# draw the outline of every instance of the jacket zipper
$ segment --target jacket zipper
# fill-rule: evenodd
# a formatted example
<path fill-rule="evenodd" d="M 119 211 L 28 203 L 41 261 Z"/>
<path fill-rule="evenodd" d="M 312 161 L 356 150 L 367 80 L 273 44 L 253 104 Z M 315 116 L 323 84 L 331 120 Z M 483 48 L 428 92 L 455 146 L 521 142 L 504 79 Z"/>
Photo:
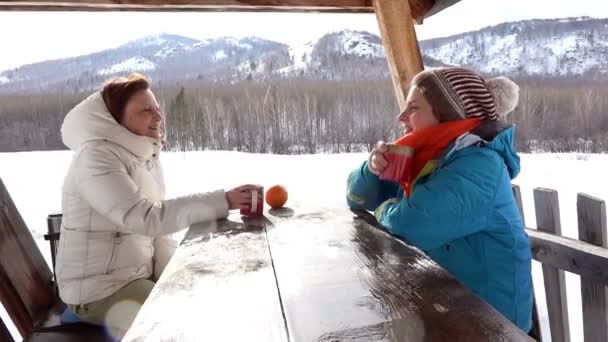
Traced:
<path fill-rule="evenodd" d="M 113 239 L 112 250 L 110 258 L 107 263 L 105 271 L 105 274 L 108 274 L 110 270 L 110 267 L 114 259 L 118 245 L 121 243 L 121 233 L 116 231 L 113 235 Z"/>

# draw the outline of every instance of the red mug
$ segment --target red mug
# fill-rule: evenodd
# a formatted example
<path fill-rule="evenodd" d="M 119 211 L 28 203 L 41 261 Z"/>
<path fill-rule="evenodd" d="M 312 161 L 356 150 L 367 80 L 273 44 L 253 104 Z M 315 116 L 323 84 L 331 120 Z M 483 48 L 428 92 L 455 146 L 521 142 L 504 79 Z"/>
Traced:
<path fill-rule="evenodd" d="M 263 186 L 257 186 L 257 189 L 252 190 L 251 204 L 246 208 L 240 210 L 240 214 L 244 216 L 255 217 L 263 216 L 263 204 L 264 190 Z"/>
<path fill-rule="evenodd" d="M 380 173 L 379 178 L 382 180 L 400 183 L 406 173 L 408 173 L 412 166 L 412 160 L 414 152 L 412 148 L 408 146 L 389 144 L 388 147 L 388 151 L 384 154 L 389 165 Z"/>

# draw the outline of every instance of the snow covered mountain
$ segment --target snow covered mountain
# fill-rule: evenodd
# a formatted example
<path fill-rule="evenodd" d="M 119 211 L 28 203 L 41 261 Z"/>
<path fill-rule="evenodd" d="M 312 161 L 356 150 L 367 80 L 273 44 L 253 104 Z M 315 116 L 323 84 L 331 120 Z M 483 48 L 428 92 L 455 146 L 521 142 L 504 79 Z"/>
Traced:
<path fill-rule="evenodd" d="M 228 82 L 276 77 L 301 77 L 317 79 L 375 79 L 388 77 L 388 70 L 380 38 L 376 35 L 366 32 L 346 30 L 327 34 L 315 41 L 299 46 L 291 46 L 259 38 L 238 38 L 229 37 L 200 40 L 169 34 L 162 34 L 143 38 L 115 48 L 87 55 L 27 65 L 0 73 L 0 92 L 35 92 L 59 89 L 75 92 L 98 87 L 109 76 L 138 71 L 150 76 L 155 83 L 172 84 L 189 80 L 204 80 Z M 443 65 L 459 65 L 472 67 L 486 73 L 525 77 L 560 78 L 582 77 L 601 80 L 608 76 L 608 19 L 585 18 L 577 18 L 522 21 L 502 24 L 471 32 L 421 42 L 424 63 L 428 67 Z"/>
<path fill-rule="evenodd" d="M 210 79 L 219 81 L 232 77 L 240 64 L 254 65 L 262 61 L 269 61 L 263 66 L 277 68 L 286 66 L 288 62 L 287 45 L 254 37 L 237 39 L 230 37 L 211 39 L 202 41 L 170 34 L 160 34 L 139 39 L 115 48 L 83 56 L 49 61 L 27 65 L 0 73 L 0 92 L 48 91 L 50 89 L 66 89 L 74 92 L 97 87 L 107 78 L 114 75 L 123 75 L 134 71 L 143 73 L 149 76 L 156 82 L 168 82 L 187 79 Z M 278 52 L 285 51 L 283 55 Z"/>
<path fill-rule="evenodd" d="M 608 19 L 593 19 L 584 17 L 552 20 L 535 20 L 507 23 L 464 34 L 421 42 L 421 48 L 424 54 L 450 64 L 471 66 L 489 74 L 498 74 L 551 77 L 574 77 L 581 76 L 594 79 L 605 78 L 608 72 Z"/>

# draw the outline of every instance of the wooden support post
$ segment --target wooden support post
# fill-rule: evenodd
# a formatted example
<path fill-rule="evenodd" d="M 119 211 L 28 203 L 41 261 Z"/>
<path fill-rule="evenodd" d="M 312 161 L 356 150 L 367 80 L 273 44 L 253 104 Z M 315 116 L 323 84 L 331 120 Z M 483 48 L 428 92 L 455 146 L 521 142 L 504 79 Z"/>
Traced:
<path fill-rule="evenodd" d="M 608 325 L 607 302 L 608 295 L 606 286 L 602 283 L 589 277 L 581 276 L 581 290 L 583 310 L 584 338 L 584 342 L 591 342 L 608 341 Z M 606 207 L 604 201 L 584 194 L 578 194 L 577 201 L 578 224 L 579 240 L 587 242 L 604 248 L 608 247 L 607 240 Z"/>
<path fill-rule="evenodd" d="M 18 292 L 12 284 L 3 267 L 0 264 L 0 305 L 3 305 L 10 318 L 12 319 L 13 323 L 22 336 L 27 336 L 34 330 L 34 323 L 30 316 L 26 306 L 20 298 Z M 1 213 L 0 211 L 0 220 L 2 220 Z"/>
<path fill-rule="evenodd" d="M 414 26 L 414 22 L 410 5 L 407 0 L 376 0 L 373 2 L 379 26 L 383 44 L 388 63 L 400 110 L 401 112 L 405 107 L 406 99 L 409 88 L 409 83 L 416 74 L 423 70 L 423 64 Z"/>
<path fill-rule="evenodd" d="M 565 278 L 564 271 L 558 269 L 549 265 L 543 264 L 543 275 L 545 287 L 551 334 L 551 338 L 553 342 L 569 342 L 570 338 Z M 538 230 L 561 236 L 561 229 L 558 194 L 555 190 L 536 188 L 534 191 L 534 196 L 537 226 Z"/>
<path fill-rule="evenodd" d="M 32 331 L 36 322 L 44 318 L 56 300 L 51 287 L 52 274 L 48 266 L 3 183 L 0 178 L 0 300 L 22 336 L 28 336 Z"/>

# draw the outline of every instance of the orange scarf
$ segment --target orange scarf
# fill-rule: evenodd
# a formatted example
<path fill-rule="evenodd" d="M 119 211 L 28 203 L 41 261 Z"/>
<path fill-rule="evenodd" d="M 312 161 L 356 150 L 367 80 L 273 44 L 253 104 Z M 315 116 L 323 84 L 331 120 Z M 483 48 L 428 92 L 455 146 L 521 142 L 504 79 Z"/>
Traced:
<path fill-rule="evenodd" d="M 419 178 L 432 172 L 434 167 L 433 163 L 429 163 L 436 159 L 454 140 L 463 134 L 470 131 L 478 126 L 482 120 L 479 119 L 466 119 L 462 120 L 441 123 L 427 128 L 421 129 L 406 135 L 394 142 L 395 145 L 406 146 L 413 149 L 413 156 L 411 161 L 411 166 L 407 170 L 400 182 L 406 196 L 410 196 L 416 182 Z"/>

